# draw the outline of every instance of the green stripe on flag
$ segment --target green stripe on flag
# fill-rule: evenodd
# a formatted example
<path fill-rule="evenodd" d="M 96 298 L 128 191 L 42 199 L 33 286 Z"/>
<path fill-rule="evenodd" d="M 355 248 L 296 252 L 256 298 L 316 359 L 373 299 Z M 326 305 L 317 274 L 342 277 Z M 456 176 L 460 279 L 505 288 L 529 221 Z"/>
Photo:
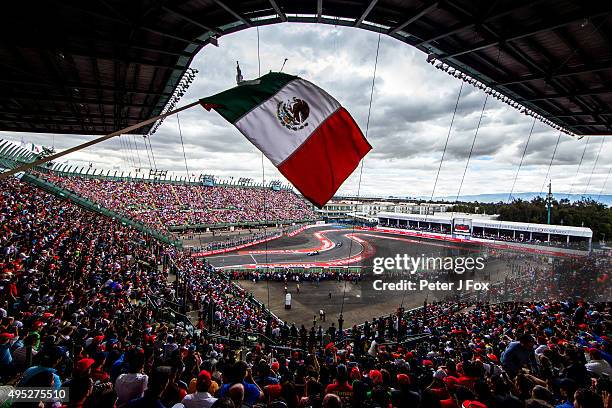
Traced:
<path fill-rule="evenodd" d="M 244 81 L 248 84 L 239 85 L 235 87 L 217 94 L 201 99 L 199 103 L 219 105 L 213 108 L 229 122 L 234 123 L 254 108 L 263 103 L 278 92 L 288 83 L 299 77 L 277 72 L 271 72 L 254 81 Z"/>

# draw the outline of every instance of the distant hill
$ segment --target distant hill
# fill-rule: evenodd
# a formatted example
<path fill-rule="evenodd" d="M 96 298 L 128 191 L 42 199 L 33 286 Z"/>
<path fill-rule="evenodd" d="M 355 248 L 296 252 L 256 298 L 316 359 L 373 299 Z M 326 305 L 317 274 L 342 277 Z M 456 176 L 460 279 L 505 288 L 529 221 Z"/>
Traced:
<path fill-rule="evenodd" d="M 459 201 L 471 202 L 476 201 L 486 203 L 493 203 L 501 201 L 508 201 L 508 193 L 493 193 L 491 194 L 463 195 L 459 197 Z M 594 200 L 597 200 L 607 205 L 612 205 L 612 195 L 601 195 L 598 200 L 598 195 L 591 195 L 559 193 L 553 193 L 554 198 L 555 200 L 568 199 L 571 201 L 577 201 L 586 198 L 590 198 Z M 512 199 L 520 199 L 528 201 L 542 194 L 538 192 L 524 192 L 522 193 L 516 193 L 512 195 Z M 436 200 L 455 201 L 456 196 L 442 196 L 433 198 Z"/>
<path fill-rule="evenodd" d="M 505 203 L 508 199 L 508 193 L 491 193 L 489 194 L 461 195 L 459 201 L 467 202 L 496 203 L 501 201 Z M 560 193 L 553 193 L 554 199 L 558 201 L 564 199 L 568 199 L 573 202 L 586 198 L 601 202 L 612 207 L 612 194 L 598 196 L 597 194 L 589 195 Z M 415 201 L 420 200 L 430 200 L 431 196 L 418 196 L 372 195 L 364 194 L 358 198 L 362 200 L 375 200 L 379 201 L 392 200 L 411 200 Z M 542 194 L 538 192 L 525 192 L 521 193 L 514 193 L 512 196 L 513 199 L 520 199 L 528 201 Z M 435 196 L 433 201 L 441 201 L 454 202 L 457 196 Z M 350 200 L 357 200 L 356 196 L 339 196 L 333 198 L 337 200 L 343 199 Z"/>

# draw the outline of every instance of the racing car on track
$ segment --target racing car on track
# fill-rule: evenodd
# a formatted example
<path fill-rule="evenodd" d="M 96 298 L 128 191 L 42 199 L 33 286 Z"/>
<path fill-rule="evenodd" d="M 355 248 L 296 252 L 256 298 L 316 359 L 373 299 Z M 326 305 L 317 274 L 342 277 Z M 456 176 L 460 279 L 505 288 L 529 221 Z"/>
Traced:
<path fill-rule="evenodd" d="M 319 255 L 319 251 L 315 250 L 315 251 L 308 252 L 307 255 L 308 256 L 314 256 Z"/>

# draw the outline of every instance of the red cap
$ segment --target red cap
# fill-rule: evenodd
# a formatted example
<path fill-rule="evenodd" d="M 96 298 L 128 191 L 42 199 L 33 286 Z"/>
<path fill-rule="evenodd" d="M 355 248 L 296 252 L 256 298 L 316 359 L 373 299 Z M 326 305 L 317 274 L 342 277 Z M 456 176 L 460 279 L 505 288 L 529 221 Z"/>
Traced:
<path fill-rule="evenodd" d="M 353 380 L 361 380 L 361 374 L 359 369 L 357 366 L 353 366 L 350 373 L 350 378 Z"/>
<path fill-rule="evenodd" d="M 280 367 L 279 362 L 277 361 L 275 361 L 271 363 L 271 369 L 275 371 L 278 371 Z"/>
<path fill-rule="evenodd" d="M 463 402 L 462 407 L 463 408 L 486 408 L 488 407 L 484 404 L 480 402 L 476 401 L 471 401 L 467 400 Z"/>
<path fill-rule="evenodd" d="M 599 349 L 593 348 L 589 348 L 588 351 L 592 359 L 596 359 L 597 360 L 601 359 L 601 352 Z"/>
<path fill-rule="evenodd" d="M 398 384 L 403 385 L 409 385 L 411 382 L 410 377 L 406 374 L 401 373 L 403 374 L 397 374 L 397 380 Z"/>
<path fill-rule="evenodd" d="M 198 375 L 198 381 L 203 382 L 211 382 L 211 375 L 208 371 L 204 370 L 202 370 Z"/>
<path fill-rule="evenodd" d="M 16 336 L 14 334 L 6 332 L 0 334 L 0 339 L 12 339 Z"/>
<path fill-rule="evenodd" d="M 84 372 L 87 370 L 94 364 L 95 360 L 90 358 L 84 358 L 80 360 L 79 360 L 76 365 L 75 370 L 80 372 Z"/>
<path fill-rule="evenodd" d="M 370 370 L 369 374 L 369 378 L 371 379 L 374 384 L 379 384 L 383 382 L 383 380 L 382 373 L 378 370 Z"/>
<path fill-rule="evenodd" d="M 424 366 L 428 367 L 432 367 L 433 366 L 433 362 L 430 360 L 423 360 L 423 362 L 422 362 Z"/>

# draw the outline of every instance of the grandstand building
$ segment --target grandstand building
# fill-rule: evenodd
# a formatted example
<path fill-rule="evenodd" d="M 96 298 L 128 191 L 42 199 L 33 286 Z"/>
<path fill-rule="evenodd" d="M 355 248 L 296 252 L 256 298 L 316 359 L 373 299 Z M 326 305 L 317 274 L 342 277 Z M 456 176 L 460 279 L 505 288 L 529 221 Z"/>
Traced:
<path fill-rule="evenodd" d="M 504 221 L 495 220 L 496 216 L 489 216 L 478 214 L 448 213 L 437 213 L 433 215 L 411 214 L 404 214 L 392 212 L 381 212 L 377 214 L 379 226 L 384 227 L 441 233 L 471 240 L 507 241 L 534 244 L 542 244 L 555 246 L 591 250 L 593 233 L 591 228 Z"/>

